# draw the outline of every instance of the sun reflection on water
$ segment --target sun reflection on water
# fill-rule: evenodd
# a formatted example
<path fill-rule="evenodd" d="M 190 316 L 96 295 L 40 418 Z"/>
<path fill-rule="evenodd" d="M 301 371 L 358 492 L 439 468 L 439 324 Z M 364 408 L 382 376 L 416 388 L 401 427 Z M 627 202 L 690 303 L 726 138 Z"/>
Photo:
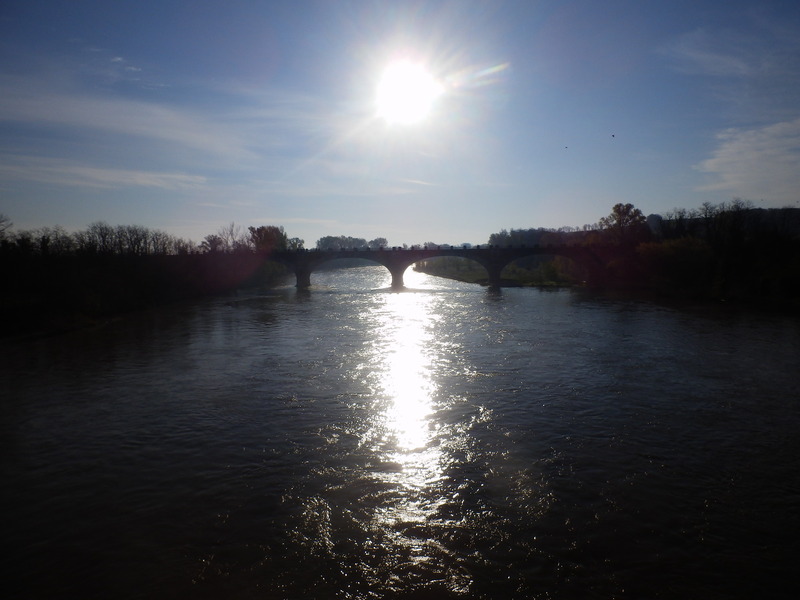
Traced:
<path fill-rule="evenodd" d="M 386 295 L 380 314 L 383 352 L 378 362 L 381 373 L 378 393 L 383 399 L 379 423 L 384 433 L 381 448 L 386 460 L 398 466 L 384 475 L 406 495 L 406 502 L 397 505 L 388 518 L 419 521 L 426 517 L 426 510 L 421 497 L 423 492 L 440 479 L 443 469 L 441 451 L 433 439 L 436 429 L 432 418 L 434 411 L 433 401 L 437 388 L 433 379 L 429 348 L 433 341 L 432 325 L 435 319 L 430 308 L 434 297 L 429 293 L 411 291 Z"/>
<path fill-rule="evenodd" d="M 374 342 L 364 356 L 364 364 L 373 396 L 371 414 L 366 427 L 361 430 L 360 446 L 371 453 L 367 477 L 376 491 L 371 497 L 367 527 L 373 540 L 379 540 L 385 554 L 378 569 L 385 585 L 392 589 L 405 589 L 408 585 L 435 582 L 455 592 L 468 590 L 472 578 L 459 563 L 453 550 L 440 539 L 442 531 L 460 527 L 446 511 L 447 503 L 453 501 L 447 475 L 453 443 L 452 428 L 442 420 L 444 407 L 437 381 L 437 355 L 441 355 L 442 343 L 435 335 L 442 312 L 440 287 L 423 274 L 408 269 L 404 275 L 406 290 L 399 292 L 382 292 L 374 296 L 375 304 L 360 317 L 372 328 Z"/>
<path fill-rule="evenodd" d="M 426 294 L 410 293 L 387 294 L 383 327 L 388 347 L 382 366 L 382 391 L 389 403 L 385 416 L 385 422 L 388 429 L 396 437 L 397 450 L 406 452 L 424 448 L 428 440 L 428 417 L 432 410 L 432 396 L 435 391 L 435 385 L 431 378 L 429 359 L 425 346 L 431 342 L 431 333 L 427 323 L 428 313 L 426 309 L 431 298 Z"/>
<path fill-rule="evenodd" d="M 424 448 L 428 440 L 428 425 L 427 418 L 431 412 L 431 394 L 433 386 L 428 376 L 427 369 L 424 363 L 425 358 L 415 343 L 407 341 L 415 332 L 406 330 L 403 334 L 404 338 L 387 359 L 386 370 L 383 381 L 384 389 L 390 401 L 386 414 L 386 425 L 395 437 L 398 450 L 408 452 Z"/>

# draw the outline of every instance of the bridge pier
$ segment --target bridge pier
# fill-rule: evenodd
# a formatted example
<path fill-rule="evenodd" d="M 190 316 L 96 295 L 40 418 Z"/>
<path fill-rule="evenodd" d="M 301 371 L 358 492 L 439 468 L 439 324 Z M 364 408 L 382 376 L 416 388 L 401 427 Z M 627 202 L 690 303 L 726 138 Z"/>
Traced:
<path fill-rule="evenodd" d="M 487 265 L 486 267 L 488 274 L 488 286 L 492 288 L 501 288 L 501 272 L 504 265 Z"/>
<path fill-rule="evenodd" d="M 296 288 L 301 289 L 308 289 L 311 285 L 310 279 L 311 271 L 310 267 L 306 265 L 297 265 L 295 269 L 296 283 Z"/>
<path fill-rule="evenodd" d="M 393 266 L 389 266 L 389 268 L 392 278 L 391 288 L 397 290 L 405 288 L 403 277 L 405 271 L 408 265 L 397 265 Z"/>

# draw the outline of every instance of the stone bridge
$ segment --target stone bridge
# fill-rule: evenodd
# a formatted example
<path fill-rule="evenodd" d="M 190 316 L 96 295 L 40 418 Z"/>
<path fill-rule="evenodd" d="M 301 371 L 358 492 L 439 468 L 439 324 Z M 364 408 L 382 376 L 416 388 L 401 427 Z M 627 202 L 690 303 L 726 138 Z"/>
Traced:
<path fill-rule="evenodd" d="M 403 248 L 320 250 L 316 249 L 306 250 L 272 252 L 268 258 L 284 265 L 295 273 L 297 288 L 308 288 L 311 284 L 310 277 L 312 272 L 318 269 L 323 263 L 336 259 L 368 259 L 384 266 L 391 272 L 393 289 L 400 289 L 404 287 L 403 274 L 409 266 L 417 262 L 440 256 L 452 256 L 470 259 L 480 264 L 487 270 L 489 287 L 500 287 L 502 269 L 515 260 L 525 257 L 539 255 L 555 255 L 567 257 L 579 263 L 590 271 L 602 266 L 603 262 L 598 253 L 599 248 L 589 246 L 563 245 L 504 247 L 486 245 L 466 248 L 462 247 L 441 246 L 418 248 Z"/>

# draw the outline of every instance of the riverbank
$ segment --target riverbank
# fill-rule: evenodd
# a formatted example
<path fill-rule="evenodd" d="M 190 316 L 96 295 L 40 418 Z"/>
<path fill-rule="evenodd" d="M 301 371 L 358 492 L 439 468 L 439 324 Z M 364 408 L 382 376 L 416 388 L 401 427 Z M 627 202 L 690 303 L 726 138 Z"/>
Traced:
<path fill-rule="evenodd" d="M 758 295 L 745 293 L 742 289 L 730 290 L 726 293 L 718 293 L 711 289 L 685 288 L 666 285 L 656 286 L 632 281 L 593 287 L 556 277 L 552 280 L 544 280 L 534 272 L 525 273 L 525 269 L 517 268 L 512 272 L 518 275 L 518 279 L 505 278 L 501 280 L 501 288 L 515 288 L 526 287 L 548 290 L 570 289 L 574 291 L 583 292 L 588 296 L 605 298 L 613 301 L 626 300 L 637 302 L 647 302 L 673 308 L 704 311 L 715 310 L 728 312 L 747 311 L 800 315 L 800 299 L 775 295 Z M 448 268 L 437 265 L 427 265 L 414 270 L 434 276 L 461 282 L 484 286 L 489 284 L 483 267 L 475 266 L 465 270 Z"/>
<path fill-rule="evenodd" d="M 4 323 L 0 331 L 0 338 L 46 337 L 77 329 L 102 325 L 125 314 L 204 297 L 229 293 L 240 288 L 276 285 L 287 276 L 284 268 L 258 255 L 206 254 L 202 255 L 125 257 L 113 256 L 64 257 L 36 256 L 5 260 L 3 264 L 7 284 L 0 294 L 0 310 L 4 316 Z"/>

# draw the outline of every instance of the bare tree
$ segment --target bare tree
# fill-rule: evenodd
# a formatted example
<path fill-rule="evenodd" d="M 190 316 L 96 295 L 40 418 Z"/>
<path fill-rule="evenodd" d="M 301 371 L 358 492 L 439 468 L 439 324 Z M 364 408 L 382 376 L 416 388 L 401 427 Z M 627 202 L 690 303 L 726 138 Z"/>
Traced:
<path fill-rule="evenodd" d="M 86 241 L 87 249 L 100 253 L 112 253 L 115 249 L 115 239 L 116 237 L 114 228 L 106 222 L 100 221 L 90 224 L 86 232 Z"/>
<path fill-rule="evenodd" d="M 72 253 L 76 248 L 76 241 L 75 237 L 71 235 L 60 225 L 52 227 L 44 227 L 33 232 L 33 237 L 38 241 L 39 247 L 39 251 L 43 254 L 50 254 L 63 255 Z"/>
<path fill-rule="evenodd" d="M 154 230 L 149 232 L 149 245 L 152 253 L 157 254 L 169 254 L 172 241 L 172 236 L 161 230 Z"/>
<path fill-rule="evenodd" d="M 203 240 L 200 245 L 201 250 L 205 253 L 215 253 L 224 251 L 224 242 L 220 236 L 213 234 L 209 234 Z"/>
<path fill-rule="evenodd" d="M 5 239 L 6 231 L 10 229 L 13 225 L 13 224 L 8 216 L 0 212 L 0 240 Z"/>
<path fill-rule="evenodd" d="M 171 243 L 170 250 L 172 254 L 179 255 L 184 255 L 193 253 L 196 249 L 195 243 L 190 240 L 186 240 L 182 238 L 172 238 Z"/>
<path fill-rule="evenodd" d="M 220 227 L 216 235 L 222 240 L 222 251 L 229 252 L 233 251 L 239 239 L 242 235 L 242 228 L 231 221 L 229 224 Z"/>
<path fill-rule="evenodd" d="M 124 240 L 126 254 L 137 255 L 144 255 L 149 253 L 149 246 L 150 232 L 146 227 L 139 225 L 131 225 L 129 226 L 121 226 L 117 228 L 118 234 L 121 240 Z"/>

